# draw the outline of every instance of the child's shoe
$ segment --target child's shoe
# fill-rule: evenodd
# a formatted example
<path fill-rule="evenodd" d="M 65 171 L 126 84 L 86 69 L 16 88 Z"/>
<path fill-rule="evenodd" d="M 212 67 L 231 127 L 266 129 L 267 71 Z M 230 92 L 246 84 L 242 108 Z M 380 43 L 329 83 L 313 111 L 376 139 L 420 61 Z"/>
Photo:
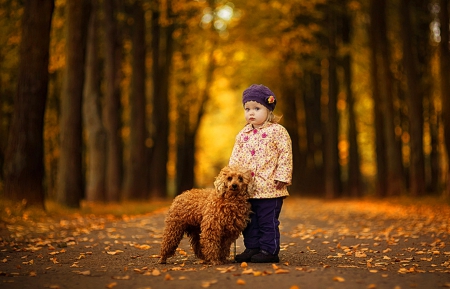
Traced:
<path fill-rule="evenodd" d="M 278 255 L 274 255 L 267 252 L 263 250 L 260 250 L 258 254 L 253 255 L 250 260 L 250 262 L 255 263 L 277 263 L 279 262 L 279 258 Z"/>
<path fill-rule="evenodd" d="M 252 257 L 260 252 L 260 250 L 259 248 L 255 249 L 250 249 L 246 248 L 245 251 L 240 254 L 237 254 L 235 257 L 235 261 L 240 263 L 245 262 L 250 262 Z"/>

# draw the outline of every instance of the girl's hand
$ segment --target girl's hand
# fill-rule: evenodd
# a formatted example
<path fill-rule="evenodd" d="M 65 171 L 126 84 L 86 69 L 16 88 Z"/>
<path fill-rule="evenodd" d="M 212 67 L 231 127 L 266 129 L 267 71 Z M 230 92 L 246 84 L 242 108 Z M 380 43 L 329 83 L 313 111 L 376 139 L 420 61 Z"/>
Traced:
<path fill-rule="evenodd" d="M 275 180 L 276 189 L 279 190 L 284 189 L 284 188 L 287 184 L 287 183 L 280 181 Z"/>

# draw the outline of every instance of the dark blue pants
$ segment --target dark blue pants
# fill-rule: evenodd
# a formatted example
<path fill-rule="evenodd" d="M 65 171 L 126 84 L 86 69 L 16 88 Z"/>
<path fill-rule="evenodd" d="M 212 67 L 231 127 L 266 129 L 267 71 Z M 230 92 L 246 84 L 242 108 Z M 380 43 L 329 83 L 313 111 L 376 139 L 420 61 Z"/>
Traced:
<path fill-rule="evenodd" d="M 245 247 L 251 249 L 258 248 L 276 256 L 280 250 L 280 246 L 279 217 L 283 202 L 283 198 L 271 198 L 269 199 L 250 199 L 251 207 L 252 212 L 250 216 L 251 220 L 243 231 L 244 243 Z"/>

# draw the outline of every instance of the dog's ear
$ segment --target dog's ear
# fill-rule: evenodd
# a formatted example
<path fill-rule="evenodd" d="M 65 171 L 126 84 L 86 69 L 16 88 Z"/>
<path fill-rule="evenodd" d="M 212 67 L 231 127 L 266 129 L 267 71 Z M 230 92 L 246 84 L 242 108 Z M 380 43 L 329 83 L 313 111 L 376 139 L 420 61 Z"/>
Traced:
<path fill-rule="evenodd" d="M 253 178 L 252 173 L 250 170 L 246 170 L 243 174 L 245 183 L 248 184 L 250 184 Z"/>
<path fill-rule="evenodd" d="M 225 182 L 224 180 L 230 168 L 227 166 L 220 171 L 214 182 L 214 186 L 217 193 L 218 191 L 219 196 L 222 196 L 224 192 L 225 186 Z"/>

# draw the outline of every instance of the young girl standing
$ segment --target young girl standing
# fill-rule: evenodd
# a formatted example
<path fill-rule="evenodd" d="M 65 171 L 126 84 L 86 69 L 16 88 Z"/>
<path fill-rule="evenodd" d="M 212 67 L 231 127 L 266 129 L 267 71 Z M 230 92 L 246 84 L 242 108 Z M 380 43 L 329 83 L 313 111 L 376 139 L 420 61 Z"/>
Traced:
<path fill-rule="evenodd" d="M 243 232 L 245 251 L 235 256 L 235 262 L 246 262 L 265 263 L 279 262 L 278 254 L 280 249 L 279 217 L 284 198 L 288 196 L 287 186 L 291 184 L 292 168 L 292 148 L 290 136 L 284 127 L 277 123 L 280 118 L 273 114 L 277 101 L 273 92 L 265 86 L 253 84 L 244 91 L 242 99 L 247 125 L 238 133 L 229 163 L 229 165 L 237 165 L 251 170 L 254 179 L 252 185 L 249 189 L 250 197 L 249 201 L 252 207 L 251 221 Z"/>

